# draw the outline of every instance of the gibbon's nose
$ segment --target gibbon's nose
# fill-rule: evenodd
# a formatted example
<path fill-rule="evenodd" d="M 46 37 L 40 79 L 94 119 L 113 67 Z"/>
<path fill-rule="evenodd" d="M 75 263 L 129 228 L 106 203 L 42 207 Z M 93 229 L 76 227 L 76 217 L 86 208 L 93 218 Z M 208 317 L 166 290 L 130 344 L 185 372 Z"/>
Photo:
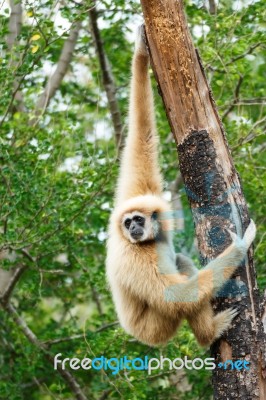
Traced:
<path fill-rule="evenodd" d="M 143 234 L 143 228 L 133 222 L 130 227 L 130 233 L 133 238 L 136 239 L 140 238 Z"/>

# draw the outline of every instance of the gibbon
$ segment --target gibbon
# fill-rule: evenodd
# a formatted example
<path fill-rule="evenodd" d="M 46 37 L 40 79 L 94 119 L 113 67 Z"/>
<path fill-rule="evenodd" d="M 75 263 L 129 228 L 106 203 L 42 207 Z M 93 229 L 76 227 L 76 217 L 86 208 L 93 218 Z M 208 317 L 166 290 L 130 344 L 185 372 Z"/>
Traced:
<path fill-rule="evenodd" d="M 242 239 L 232 232 L 228 231 L 232 239 L 231 245 L 205 268 L 198 270 L 190 259 L 180 254 L 175 254 L 171 231 L 171 218 L 165 218 L 171 210 L 170 206 L 162 197 L 163 186 L 158 161 L 156 127 L 153 100 L 153 96 L 149 74 L 149 55 L 141 32 L 139 30 L 132 65 L 132 75 L 129 112 L 129 131 L 122 159 L 116 195 L 115 207 L 110 219 L 107 247 L 107 260 L 106 265 L 107 275 L 116 309 L 122 327 L 140 341 L 152 346 L 164 344 L 174 335 L 183 319 L 187 319 L 200 345 L 209 345 L 218 338 L 227 330 L 238 311 L 232 307 L 214 315 L 210 301 L 238 267 L 244 258 L 249 247 L 254 239 L 256 230 L 255 223 L 251 221 Z"/>

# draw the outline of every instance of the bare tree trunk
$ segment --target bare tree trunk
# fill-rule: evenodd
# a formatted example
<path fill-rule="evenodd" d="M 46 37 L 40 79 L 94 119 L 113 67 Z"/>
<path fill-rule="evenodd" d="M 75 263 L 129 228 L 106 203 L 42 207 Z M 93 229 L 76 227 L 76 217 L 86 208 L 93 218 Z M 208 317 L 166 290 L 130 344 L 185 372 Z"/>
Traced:
<path fill-rule="evenodd" d="M 234 228 L 238 234 L 242 235 L 250 221 L 238 174 L 235 170 L 222 125 L 198 55 L 191 41 L 181 0 L 141 0 L 145 19 L 146 31 L 152 65 L 163 99 L 168 119 L 175 138 L 179 155 L 180 167 L 192 211 L 201 258 L 204 265 L 223 251 L 228 245 L 230 240 L 224 228 Z M 232 328 L 212 348 L 212 353 L 218 363 L 213 375 L 215 399 L 240 399 L 266 399 L 265 361 L 265 337 L 261 320 L 260 300 L 253 263 L 253 250 L 250 249 L 248 256 L 241 268 L 237 271 L 235 279 L 230 281 L 217 300 L 215 306 L 218 310 L 237 305 L 241 312 L 235 320 Z M 229 359 L 250 361 L 249 370 L 223 370 L 218 364 Z"/>
<path fill-rule="evenodd" d="M 209 0 L 209 5 L 208 3 L 209 9 L 209 13 L 211 14 L 215 14 L 217 9 L 217 7 L 215 1 L 216 0 Z"/>
<path fill-rule="evenodd" d="M 115 133 L 116 146 L 119 154 L 123 145 L 122 141 L 123 127 L 121 115 L 118 104 L 116 96 L 116 88 L 110 64 L 108 59 L 105 53 L 103 43 L 102 41 L 97 19 L 98 18 L 97 11 L 96 7 L 92 7 L 89 12 L 91 30 L 94 40 L 95 47 L 98 57 L 101 70 L 102 78 L 103 85 L 106 93 L 109 105 L 112 121 Z"/>
<path fill-rule="evenodd" d="M 39 117 L 44 114 L 48 106 L 50 101 L 53 97 L 60 86 L 63 79 L 66 74 L 72 59 L 81 26 L 81 21 L 77 21 L 72 27 L 69 32 L 69 36 L 65 41 L 55 70 L 49 79 L 48 79 L 44 90 L 38 99 L 34 113 L 34 118 L 30 121 L 30 125 L 35 125 L 38 121 Z"/>
<path fill-rule="evenodd" d="M 22 25 L 22 6 L 20 1 L 9 0 L 11 11 L 8 27 L 8 34 L 6 38 L 6 43 L 11 54 L 11 65 L 16 66 L 20 65 L 21 61 L 19 60 L 20 56 L 19 52 L 14 51 L 14 45 L 16 44 L 17 38 L 20 34 Z M 25 112 L 26 110 L 23 100 L 22 92 L 19 89 L 18 91 L 19 81 L 18 77 L 15 77 L 13 86 L 15 92 L 16 108 L 18 111 Z"/>
<path fill-rule="evenodd" d="M 11 50 L 16 40 L 18 35 L 20 34 L 22 23 L 22 9 L 21 2 L 19 1 L 9 0 L 9 2 L 11 10 L 8 27 L 8 35 L 6 41 L 9 50 Z"/>

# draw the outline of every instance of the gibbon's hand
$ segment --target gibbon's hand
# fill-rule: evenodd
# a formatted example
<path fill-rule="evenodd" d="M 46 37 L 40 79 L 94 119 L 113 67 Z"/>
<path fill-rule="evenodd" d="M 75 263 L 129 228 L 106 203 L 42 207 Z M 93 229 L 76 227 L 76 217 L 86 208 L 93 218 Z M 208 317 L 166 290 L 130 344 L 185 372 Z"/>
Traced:
<path fill-rule="evenodd" d="M 230 235 L 232 240 L 232 244 L 237 248 L 244 249 L 242 250 L 247 251 L 254 240 L 256 235 L 256 226 L 253 220 L 251 219 L 248 227 L 246 230 L 243 238 L 240 238 L 237 234 L 232 231 L 228 229 L 227 230 L 227 231 Z"/>

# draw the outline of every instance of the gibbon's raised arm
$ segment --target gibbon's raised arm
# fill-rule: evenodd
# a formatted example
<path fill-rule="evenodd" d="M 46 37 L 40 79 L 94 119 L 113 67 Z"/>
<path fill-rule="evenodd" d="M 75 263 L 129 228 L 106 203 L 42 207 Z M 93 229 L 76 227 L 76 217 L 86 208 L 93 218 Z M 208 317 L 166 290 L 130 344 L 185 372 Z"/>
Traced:
<path fill-rule="evenodd" d="M 138 195 L 150 193 L 151 194 L 160 195 L 162 191 L 162 181 L 158 164 L 158 155 L 155 117 L 153 101 L 153 96 L 149 72 L 149 56 L 140 31 L 132 63 L 132 74 L 130 94 L 129 113 L 129 130 L 122 158 L 117 190 L 116 205 L 128 199 Z"/>

